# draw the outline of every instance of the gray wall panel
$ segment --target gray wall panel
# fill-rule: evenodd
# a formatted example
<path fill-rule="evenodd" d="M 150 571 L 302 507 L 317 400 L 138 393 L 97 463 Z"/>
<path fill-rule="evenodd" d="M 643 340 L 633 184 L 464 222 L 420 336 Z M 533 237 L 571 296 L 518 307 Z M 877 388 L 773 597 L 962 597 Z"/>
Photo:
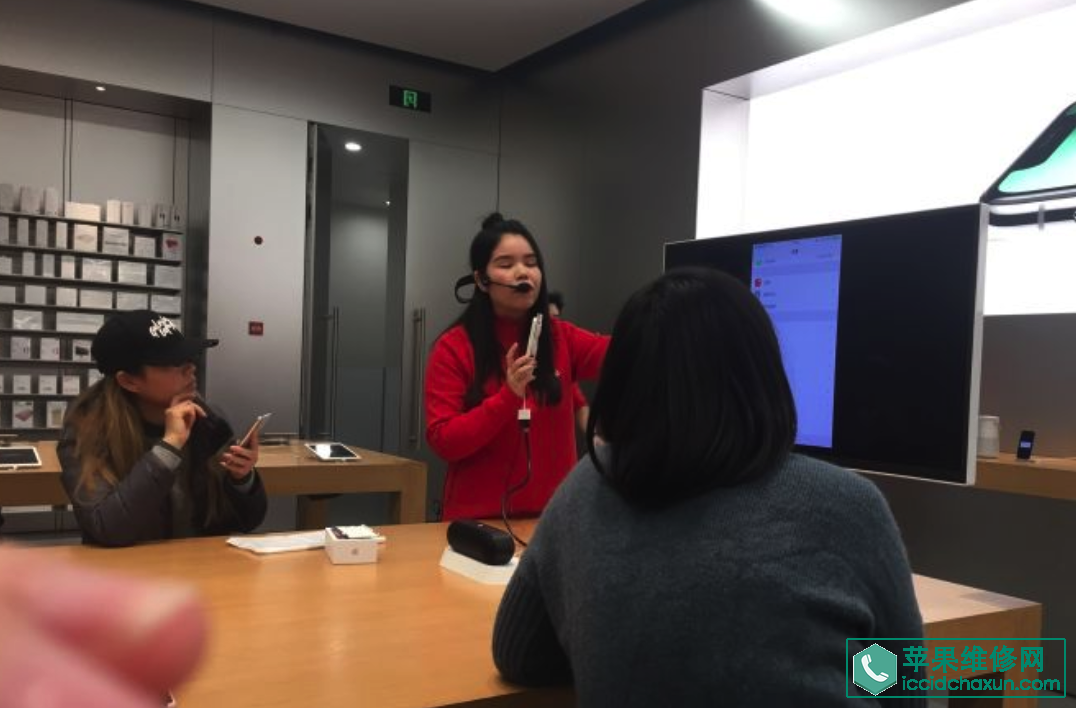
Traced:
<path fill-rule="evenodd" d="M 187 159 L 188 128 L 186 122 L 167 117 L 81 103 L 73 103 L 71 200 L 104 205 L 107 199 L 117 199 L 139 203 L 177 203 L 186 209 Z"/>
<path fill-rule="evenodd" d="M 60 99 L 0 90 L 0 182 L 13 184 L 17 190 L 20 185 L 42 188 L 53 187 L 62 190 L 64 178 L 64 102 Z"/>
<path fill-rule="evenodd" d="M 497 95 L 484 73 L 449 66 L 302 30 L 227 15 L 219 19 L 216 25 L 214 102 L 391 135 L 495 153 L 497 144 Z M 432 113 L 428 114 L 399 109 L 388 105 L 389 83 L 433 92 Z"/>
<path fill-rule="evenodd" d="M 305 234 L 307 126 L 306 122 L 219 106 L 213 108 L 213 124 L 208 299 L 208 335 L 223 340 L 220 346 L 208 352 L 207 397 L 225 408 L 239 427 L 259 413 L 273 412 L 271 431 L 297 431 L 299 425 L 301 332 Z M 264 336 L 248 337 L 246 324 L 251 320 L 265 322 Z M 252 240 L 260 234 L 266 241 L 257 247 Z"/>

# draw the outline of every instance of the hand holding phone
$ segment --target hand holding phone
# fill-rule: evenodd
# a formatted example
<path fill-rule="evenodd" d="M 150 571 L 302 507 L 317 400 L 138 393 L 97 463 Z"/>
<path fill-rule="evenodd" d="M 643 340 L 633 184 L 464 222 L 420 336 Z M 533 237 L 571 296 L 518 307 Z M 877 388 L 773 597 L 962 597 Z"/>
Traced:
<path fill-rule="evenodd" d="M 540 334 L 542 329 L 543 319 L 543 315 L 540 313 L 535 315 L 532 321 L 529 339 L 525 353 L 528 356 L 532 357 L 536 356 Z"/>

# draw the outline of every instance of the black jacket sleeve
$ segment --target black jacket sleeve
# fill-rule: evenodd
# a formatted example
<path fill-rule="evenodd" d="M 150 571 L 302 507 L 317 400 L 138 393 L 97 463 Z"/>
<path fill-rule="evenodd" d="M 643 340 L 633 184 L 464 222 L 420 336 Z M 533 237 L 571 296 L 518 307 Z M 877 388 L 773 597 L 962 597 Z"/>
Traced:
<path fill-rule="evenodd" d="M 92 493 L 78 486 L 82 466 L 75 454 L 75 441 L 70 431 L 66 431 L 57 448 L 57 452 L 61 466 L 61 480 L 70 500 L 86 541 L 103 546 L 126 546 L 167 537 L 169 522 L 168 508 L 170 491 L 175 482 L 176 469 L 166 462 L 167 456 L 159 456 L 152 448 L 141 457 L 127 475 L 114 485 L 99 483 Z"/>

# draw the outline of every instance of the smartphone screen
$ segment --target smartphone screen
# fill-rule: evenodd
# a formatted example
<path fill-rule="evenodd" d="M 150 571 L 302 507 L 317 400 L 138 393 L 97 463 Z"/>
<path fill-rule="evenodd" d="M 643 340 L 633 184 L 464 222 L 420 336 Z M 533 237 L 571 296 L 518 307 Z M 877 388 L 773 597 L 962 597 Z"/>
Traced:
<path fill-rule="evenodd" d="M 983 196 L 983 201 L 987 203 L 1014 201 L 1026 201 L 1029 196 L 1040 195 L 1045 199 L 1067 196 L 1076 191 L 1076 103 L 1062 111 L 988 190 Z"/>
<path fill-rule="evenodd" d="M 1035 435 L 1034 431 L 1021 431 L 1016 454 L 1017 459 L 1028 460 L 1031 458 Z"/>

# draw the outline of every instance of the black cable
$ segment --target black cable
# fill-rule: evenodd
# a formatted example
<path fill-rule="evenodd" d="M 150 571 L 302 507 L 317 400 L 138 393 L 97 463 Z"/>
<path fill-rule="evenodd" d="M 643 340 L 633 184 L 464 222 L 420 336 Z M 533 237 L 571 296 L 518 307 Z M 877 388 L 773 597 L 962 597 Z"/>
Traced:
<path fill-rule="evenodd" d="M 529 419 L 520 419 L 520 421 L 526 456 L 526 472 L 522 480 L 516 484 L 509 486 L 511 471 L 510 468 L 506 480 L 506 488 L 502 498 L 501 508 L 503 521 L 506 530 L 516 542 L 523 548 L 527 547 L 527 543 L 520 538 L 513 530 L 509 521 L 508 506 L 511 497 L 527 485 L 532 475 L 532 459 L 529 441 Z"/>

